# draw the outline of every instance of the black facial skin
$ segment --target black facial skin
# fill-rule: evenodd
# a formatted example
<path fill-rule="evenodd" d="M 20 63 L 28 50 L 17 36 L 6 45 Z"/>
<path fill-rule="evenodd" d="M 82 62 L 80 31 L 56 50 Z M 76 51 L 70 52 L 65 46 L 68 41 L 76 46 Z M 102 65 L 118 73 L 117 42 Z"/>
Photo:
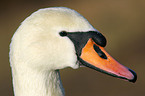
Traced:
<path fill-rule="evenodd" d="M 74 44 L 76 51 L 77 55 L 80 56 L 81 54 L 82 49 L 86 44 L 89 39 L 92 38 L 93 41 L 97 44 L 103 47 L 107 46 L 106 45 L 106 38 L 99 32 L 95 31 L 81 32 L 70 32 L 62 31 L 61 33 L 60 31 L 60 36 L 63 36 L 61 37 L 66 36 L 74 43 Z"/>
<path fill-rule="evenodd" d="M 74 44 L 76 52 L 77 57 L 81 64 L 85 65 L 85 66 L 98 71 L 112 76 L 115 77 L 123 79 L 125 79 L 129 81 L 134 83 L 137 79 L 137 77 L 136 73 L 132 70 L 128 68 L 128 69 L 134 76 L 135 77 L 131 80 L 129 80 L 127 78 L 119 76 L 116 75 L 105 71 L 92 65 L 80 58 L 82 49 L 82 47 L 83 49 L 89 39 L 92 38 L 93 41 L 97 44 L 96 46 L 94 43 L 93 47 L 96 52 L 97 52 L 100 57 L 106 60 L 107 60 L 107 57 L 103 51 L 97 46 L 98 45 L 102 47 L 105 47 L 106 45 L 106 39 L 101 33 L 96 31 L 80 32 L 69 32 L 63 31 L 59 33 L 61 37 L 67 36 Z"/>

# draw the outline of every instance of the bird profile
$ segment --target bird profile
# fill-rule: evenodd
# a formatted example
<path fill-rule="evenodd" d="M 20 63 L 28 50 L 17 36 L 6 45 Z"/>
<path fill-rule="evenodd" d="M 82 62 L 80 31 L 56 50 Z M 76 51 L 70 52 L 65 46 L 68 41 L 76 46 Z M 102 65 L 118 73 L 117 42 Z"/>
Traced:
<path fill-rule="evenodd" d="M 135 72 L 119 63 L 108 54 L 104 49 L 107 43 L 106 37 L 97 30 L 82 16 L 77 12 L 71 9 L 64 7 L 52 7 L 48 8 L 40 9 L 33 13 L 23 21 L 19 27 L 14 34 L 11 41 L 10 48 L 10 63 L 12 71 L 14 94 L 16 96 L 63 96 L 65 95 L 63 87 L 60 78 L 59 70 L 65 68 L 70 67 L 76 69 L 83 65 L 90 68 L 103 73 L 107 74 L 111 76 L 130 81 L 131 82 L 136 82 L 137 76 Z"/>

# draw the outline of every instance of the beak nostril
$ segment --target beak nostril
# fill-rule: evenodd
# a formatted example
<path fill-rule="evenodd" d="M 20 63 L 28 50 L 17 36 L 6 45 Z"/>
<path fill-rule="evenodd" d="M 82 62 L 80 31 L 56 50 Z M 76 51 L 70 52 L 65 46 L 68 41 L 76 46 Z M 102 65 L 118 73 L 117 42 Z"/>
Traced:
<path fill-rule="evenodd" d="M 107 57 L 103 51 L 101 51 L 101 49 L 97 46 L 94 44 L 93 47 L 94 49 L 98 54 L 101 58 L 106 59 L 107 59 Z"/>
<path fill-rule="evenodd" d="M 101 52 L 97 54 L 99 55 L 99 56 L 104 59 L 107 59 L 106 55 L 103 53 Z"/>

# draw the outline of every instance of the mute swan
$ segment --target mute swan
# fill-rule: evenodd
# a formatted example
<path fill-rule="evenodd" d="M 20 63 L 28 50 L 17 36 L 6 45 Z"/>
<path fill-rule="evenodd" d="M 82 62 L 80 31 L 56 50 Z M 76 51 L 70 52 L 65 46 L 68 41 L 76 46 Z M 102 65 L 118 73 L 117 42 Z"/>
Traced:
<path fill-rule="evenodd" d="M 13 36 L 10 46 L 10 62 L 12 70 L 13 84 L 14 92 L 15 96 L 64 96 L 64 92 L 60 78 L 59 70 L 67 67 L 71 67 L 75 69 L 82 65 L 89 67 L 96 70 L 112 76 L 130 81 L 135 82 L 137 78 L 136 73 L 130 69 L 120 64 L 109 55 L 104 49 L 106 44 L 106 40 L 104 36 L 89 24 L 89 22 L 77 12 L 71 9 L 63 7 L 54 7 L 48 8 L 41 9 L 35 12 L 30 16 L 24 20 Z"/>

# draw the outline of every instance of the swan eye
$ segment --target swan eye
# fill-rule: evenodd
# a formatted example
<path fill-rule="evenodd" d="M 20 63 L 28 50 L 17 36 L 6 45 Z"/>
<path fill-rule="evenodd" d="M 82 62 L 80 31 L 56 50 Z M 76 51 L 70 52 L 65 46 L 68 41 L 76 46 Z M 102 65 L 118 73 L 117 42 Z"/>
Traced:
<path fill-rule="evenodd" d="M 63 36 L 67 36 L 67 32 L 65 31 L 63 31 L 59 33 L 61 37 L 62 36 L 63 38 Z"/>

